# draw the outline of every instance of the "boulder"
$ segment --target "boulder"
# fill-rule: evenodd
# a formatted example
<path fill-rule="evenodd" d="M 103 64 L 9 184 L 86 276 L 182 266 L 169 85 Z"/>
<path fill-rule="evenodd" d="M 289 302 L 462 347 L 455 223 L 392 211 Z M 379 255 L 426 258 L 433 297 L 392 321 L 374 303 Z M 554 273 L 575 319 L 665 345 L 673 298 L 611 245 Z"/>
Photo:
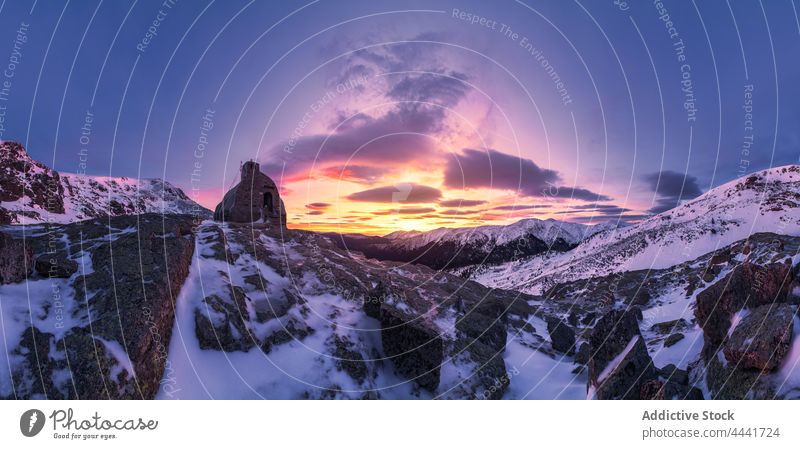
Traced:
<path fill-rule="evenodd" d="M 261 348 L 264 353 L 268 354 L 277 346 L 295 341 L 299 341 L 315 333 L 315 330 L 304 323 L 294 318 L 290 318 L 282 328 L 268 335 L 261 344 Z"/>
<path fill-rule="evenodd" d="M 792 307 L 787 304 L 778 304 L 774 305 L 766 305 L 758 307 L 742 319 L 724 345 L 724 355 L 728 362 L 736 365 L 738 369 L 755 369 L 763 371 L 768 371 L 777 367 L 789 350 L 792 339 L 794 319 Z"/>
<path fill-rule="evenodd" d="M 667 381 L 655 380 L 650 380 L 643 383 L 640 390 L 640 399 L 645 400 L 700 400 L 704 399 L 702 393 L 699 389 Z"/>
<path fill-rule="evenodd" d="M 680 333 L 676 333 L 668 336 L 664 341 L 664 347 L 668 348 L 674 345 L 685 338 L 684 334 Z"/>
<path fill-rule="evenodd" d="M 688 327 L 688 322 L 682 318 L 677 319 L 658 323 L 652 325 L 650 329 L 660 334 L 667 334 Z"/>
<path fill-rule="evenodd" d="M 640 332 L 636 315 L 632 311 L 612 310 L 603 316 L 596 324 L 589 339 L 591 347 L 591 357 L 589 361 L 589 386 L 590 396 L 599 399 L 639 399 L 643 383 L 658 377 Z"/>
<path fill-rule="evenodd" d="M 749 369 L 740 369 L 731 364 L 725 362 L 720 352 L 709 360 L 705 368 L 705 377 L 711 399 L 725 400 L 762 399 L 774 399 L 776 395 L 771 381 L 764 376 L 761 371 Z"/>
<path fill-rule="evenodd" d="M 462 301 L 462 312 L 457 319 L 456 327 L 458 334 L 454 347 L 455 354 L 465 354 L 478 368 L 471 380 L 472 395 L 485 399 L 501 399 L 509 384 L 510 380 L 503 357 L 507 341 L 506 316 L 504 302 L 494 299 L 482 298 L 476 302 L 472 301 L 466 304 Z M 467 387 L 470 381 L 461 386 Z"/>
<path fill-rule="evenodd" d="M 565 323 L 558 318 L 550 317 L 547 320 L 547 329 L 551 339 L 553 349 L 566 354 L 573 354 L 575 350 L 575 332 Z"/>
<path fill-rule="evenodd" d="M 93 272 L 76 278 L 72 283 L 78 303 L 89 305 L 91 322 L 88 326 L 74 329 L 66 338 L 67 355 L 73 368 L 81 361 L 83 373 L 72 377 L 75 381 L 74 394 L 82 399 L 102 399 L 131 397 L 149 399 L 156 397 L 166 364 L 167 353 L 175 318 L 176 298 L 188 275 L 194 249 L 193 219 L 189 216 L 145 214 L 137 216 L 112 217 L 109 224 L 114 229 L 136 228 L 136 232 L 121 235 L 113 241 L 106 241 L 90 249 Z M 98 377 L 106 378 L 110 363 L 95 356 L 95 342 L 99 339 L 119 344 L 127 353 L 136 374 L 135 382 L 130 382 L 132 391 L 126 387 L 95 389 Z M 108 233 L 106 225 L 77 223 L 68 227 L 68 232 L 78 231 L 84 233 L 92 232 L 89 227 L 99 227 L 98 233 Z"/>
<path fill-rule="evenodd" d="M 0 233 L 0 284 L 8 284 L 21 282 L 27 279 L 32 272 L 34 267 L 32 247 L 24 242 L 22 239 L 14 239 L 9 235 L 4 233 Z"/>
<path fill-rule="evenodd" d="M 672 382 L 683 385 L 688 385 L 689 380 L 688 371 L 677 368 L 674 364 L 669 364 L 658 370 L 659 377 L 666 381 Z"/>
<path fill-rule="evenodd" d="M 435 391 L 440 381 L 440 371 L 444 358 L 443 342 L 436 328 L 419 318 L 415 319 L 409 319 L 392 308 L 384 307 L 381 311 L 381 336 L 383 348 L 386 355 L 394 364 L 396 369 L 399 374 L 414 381 L 420 386 L 430 391 Z"/>
<path fill-rule="evenodd" d="M 36 270 L 40 275 L 51 278 L 68 278 L 78 271 L 78 263 L 75 261 L 70 259 L 63 253 L 56 253 L 54 254 L 43 254 L 36 258 L 35 265 Z"/>
<path fill-rule="evenodd" d="M 589 343 L 584 342 L 580 346 L 575 356 L 576 363 L 583 365 L 587 364 L 589 362 L 591 351 Z"/>
<path fill-rule="evenodd" d="M 224 297 L 217 295 L 211 295 L 203 299 L 204 304 L 195 309 L 195 332 L 201 349 L 212 349 L 226 351 L 247 351 L 255 346 L 257 342 L 254 336 L 250 333 L 249 324 L 251 318 L 248 309 L 248 305 L 251 301 L 240 287 L 230 286 L 228 294 Z"/>
<path fill-rule="evenodd" d="M 722 279 L 698 294 L 695 312 L 698 324 L 703 328 L 705 343 L 704 353 L 707 358 L 717 350 L 727 335 L 733 315 L 743 308 L 786 301 L 792 279 L 791 265 L 784 263 L 777 263 L 761 266 L 747 263 L 738 266 Z"/>

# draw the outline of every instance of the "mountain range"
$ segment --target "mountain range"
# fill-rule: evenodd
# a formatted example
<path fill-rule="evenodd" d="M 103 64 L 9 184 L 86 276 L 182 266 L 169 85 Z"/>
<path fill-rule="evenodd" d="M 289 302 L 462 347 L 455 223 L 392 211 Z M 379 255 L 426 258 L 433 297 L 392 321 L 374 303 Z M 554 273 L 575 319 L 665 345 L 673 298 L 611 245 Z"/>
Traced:
<path fill-rule="evenodd" d="M 194 205 L 180 190 L 161 182 L 62 175 L 31 159 L 18 144 L 3 143 L 1 207 L 8 223 L 0 227 L 0 346 L 0 398 L 211 398 L 362 399 L 395 398 L 746 399 L 800 399 L 800 166 L 775 167 L 733 180 L 673 209 L 636 223 L 611 223 L 593 226 L 530 218 L 511 225 L 394 233 L 381 237 L 316 233 L 258 223 L 220 223 L 197 216 Z"/>
<path fill-rule="evenodd" d="M 0 143 L 0 173 L 4 174 L 0 180 L 0 224 L 68 223 L 93 218 L 148 213 L 191 214 L 210 219 L 211 212 L 191 200 L 182 190 L 161 179 L 136 179 L 124 177 L 107 177 L 58 172 L 31 158 L 23 146 L 14 142 L 7 141 Z"/>

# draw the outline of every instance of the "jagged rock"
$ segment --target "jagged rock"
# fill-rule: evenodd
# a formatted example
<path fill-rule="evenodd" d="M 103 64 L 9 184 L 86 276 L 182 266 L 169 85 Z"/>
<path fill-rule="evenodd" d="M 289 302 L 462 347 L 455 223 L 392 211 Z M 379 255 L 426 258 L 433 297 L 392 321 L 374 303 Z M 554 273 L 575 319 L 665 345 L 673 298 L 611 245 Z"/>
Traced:
<path fill-rule="evenodd" d="M 791 306 L 784 304 L 760 306 L 744 317 L 734 330 L 724 346 L 724 354 L 729 363 L 736 365 L 740 370 L 749 368 L 767 371 L 771 370 L 778 366 L 788 351 L 792 340 L 794 314 Z"/>
<path fill-rule="evenodd" d="M 785 263 L 777 263 L 761 266 L 747 263 L 738 266 L 722 279 L 701 292 L 697 296 L 697 303 L 695 314 L 698 324 L 703 328 L 705 343 L 704 353 L 707 357 L 715 352 L 727 335 L 734 313 L 743 308 L 786 301 L 792 279 L 791 266 Z"/>
<path fill-rule="evenodd" d="M 68 278 L 78 271 L 78 267 L 77 262 L 68 258 L 64 253 L 57 253 L 55 254 L 43 254 L 36 258 L 35 265 L 36 271 L 43 276 L 53 278 Z"/>
<path fill-rule="evenodd" d="M 227 351 L 247 351 L 256 345 L 257 341 L 250 332 L 249 327 L 250 315 L 248 309 L 248 304 L 250 300 L 241 288 L 237 286 L 230 286 L 228 295 L 224 298 L 217 295 L 211 295 L 203 299 L 203 303 L 208 307 L 195 309 L 195 331 L 201 349 L 213 349 Z"/>
<path fill-rule="evenodd" d="M 279 330 L 272 333 L 265 338 L 261 345 L 261 348 L 264 353 L 270 353 L 274 347 L 297 340 L 301 340 L 315 333 L 314 329 L 309 327 L 305 324 L 291 317 L 284 326 Z"/>
<path fill-rule="evenodd" d="M 664 341 L 664 347 L 670 347 L 674 345 L 685 338 L 684 334 L 680 333 L 676 333 L 668 336 Z"/>
<path fill-rule="evenodd" d="M 565 323 L 557 318 L 549 317 L 547 320 L 547 329 L 550 336 L 553 348 L 557 351 L 567 354 L 573 354 L 575 350 L 575 332 Z"/>
<path fill-rule="evenodd" d="M 50 360 L 50 350 L 54 340 L 54 334 L 41 332 L 38 328 L 31 326 L 24 331 L 18 348 L 13 353 L 23 358 L 23 364 L 12 373 L 12 380 L 14 384 L 14 394 L 19 398 L 63 399 L 63 396 L 53 383 L 53 373 L 54 367 Z"/>
<path fill-rule="evenodd" d="M 589 340 L 591 347 L 591 357 L 589 361 L 589 388 L 596 399 L 639 399 L 642 384 L 656 378 L 657 374 L 640 332 L 635 314 L 631 311 L 613 310 L 602 317 L 595 326 Z"/>
<path fill-rule="evenodd" d="M 506 314 L 506 307 L 503 301 L 496 298 L 492 300 L 483 299 L 467 304 L 461 304 L 464 310 L 457 320 L 456 328 L 459 334 L 454 350 L 456 354 L 465 353 L 478 368 L 472 380 L 476 381 L 475 392 L 478 397 L 485 399 L 501 399 L 510 382 L 503 357 L 507 341 Z"/>
<path fill-rule="evenodd" d="M 669 364 L 658 370 L 658 374 L 663 380 L 676 383 L 682 385 L 688 385 L 689 377 L 687 371 L 678 368 L 673 364 Z"/>
<path fill-rule="evenodd" d="M 8 284 L 21 282 L 27 279 L 32 272 L 34 267 L 32 246 L 28 245 L 21 239 L 14 239 L 9 235 L 4 233 L 0 233 L 0 284 Z"/>
<path fill-rule="evenodd" d="M 591 352 L 590 344 L 585 342 L 581 344 L 579 349 L 575 356 L 575 361 L 580 364 L 584 365 L 588 363 L 590 358 Z"/>
<path fill-rule="evenodd" d="M 77 301 L 91 307 L 91 325 L 84 328 L 76 328 L 64 339 L 71 365 L 81 359 L 81 376 L 74 376 L 77 395 L 80 399 L 133 397 L 140 398 L 155 398 L 164 372 L 169 342 L 174 324 L 175 300 L 188 274 L 194 250 L 193 217 L 187 216 L 172 216 L 152 214 L 137 216 L 112 217 L 109 224 L 116 229 L 136 228 L 137 232 L 120 235 L 115 240 L 100 244 L 90 250 L 94 272 L 73 280 Z M 101 389 L 96 389 L 97 383 L 93 379 L 110 371 L 107 362 L 95 361 L 93 338 L 118 343 L 126 350 L 136 375 L 132 393 L 125 388 L 108 388 L 108 395 Z M 66 227 L 94 233 L 85 223 Z M 91 225 L 100 227 L 107 230 L 107 226 Z"/>
<path fill-rule="evenodd" d="M 421 319 L 407 320 L 398 313 L 385 307 L 381 311 L 381 337 L 384 351 L 389 359 L 393 362 L 398 372 L 405 377 L 413 380 L 423 388 L 433 392 L 438 387 L 440 380 L 440 371 L 444 358 L 442 339 L 435 327 L 429 325 Z"/>
<path fill-rule="evenodd" d="M 360 352 L 352 349 L 353 344 L 345 337 L 334 335 L 334 341 L 335 349 L 334 354 L 338 368 L 349 374 L 358 384 L 363 383 L 367 376 L 368 372 L 368 368 Z"/>
<path fill-rule="evenodd" d="M 6 225 L 11 224 L 12 220 L 12 217 L 10 213 L 4 208 L 0 207 L 0 225 Z"/>
<path fill-rule="evenodd" d="M 737 369 L 733 365 L 726 363 L 721 353 L 711 357 L 705 368 L 705 377 L 711 399 L 724 400 L 761 399 L 775 399 L 775 393 L 774 388 L 769 380 L 765 379 L 763 374 L 759 370 Z"/>
<path fill-rule="evenodd" d="M 380 312 L 382 304 L 385 302 L 390 293 L 388 289 L 383 282 L 379 282 L 377 286 L 366 295 L 363 300 L 363 309 L 366 315 L 376 319 L 380 319 Z"/>
<path fill-rule="evenodd" d="M 673 332 L 679 330 L 683 329 L 688 326 L 688 322 L 684 318 L 679 318 L 679 319 L 662 322 L 652 325 L 650 329 L 660 334 L 665 334 Z"/>
<path fill-rule="evenodd" d="M 507 337 L 506 322 L 506 317 L 504 311 L 504 305 L 499 301 L 482 300 L 477 304 L 473 304 L 467 307 L 467 311 L 460 316 L 456 324 L 456 329 L 462 332 L 467 339 L 480 341 L 496 351 L 502 353 L 505 349 Z"/>
<path fill-rule="evenodd" d="M 642 384 L 640 391 L 640 399 L 645 400 L 703 400 L 702 392 L 699 389 L 678 384 L 673 382 L 657 380 L 650 380 Z"/>

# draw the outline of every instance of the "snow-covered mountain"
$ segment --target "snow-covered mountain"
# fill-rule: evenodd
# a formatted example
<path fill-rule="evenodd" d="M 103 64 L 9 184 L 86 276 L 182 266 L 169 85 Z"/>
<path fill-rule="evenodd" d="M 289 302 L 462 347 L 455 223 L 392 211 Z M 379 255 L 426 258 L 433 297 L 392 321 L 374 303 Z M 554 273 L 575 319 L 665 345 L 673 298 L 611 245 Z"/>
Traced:
<path fill-rule="evenodd" d="M 605 223 L 592 226 L 549 219 L 545 220 L 530 218 L 507 225 L 492 225 L 464 228 L 441 228 L 430 231 L 397 231 L 382 237 L 374 237 L 350 234 L 333 236 L 341 248 L 364 253 L 369 258 L 417 263 L 438 269 L 451 269 L 478 264 L 498 264 L 542 253 L 566 251 L 598 232 L 628 225 L 623 221 Z"/>
<path fill-rule="evenodd" d="M 764 170 L 717 187 L 686 203 L 628 227 L 608 230 L 594 234 L 569 251 L 541 253 L 528 258 L 493 266 L 482 266 L 472 271 L 472 278 L 488 286 L 514 289 L 538 295 L 556 284 L 616 273 L 648 269 L 664 269 L 712 252 L 756 233 L 765 232 L 793 236 L 800 236 L 800 166 L 792 165 Z"/>
<path fill-rule="evenodd" d="M 31 158 L 22 145 L 14 142 L 1 142 L 0 147 L 0 224 L 34 224 L 43 222 L 66 223 L 104 216 L 114 216 L 146 213 L 191 214 L 206 218 L 210 216 L 210 212 L 187 197 L 182 190 L 160 179 L 137 179 L 122 177 L 100 177 L 58 172 Z"/>
<path fill-rule="evenodd" d="M 339 249 L 328 235 L 256 224 L 196 222 L 189 216 L 148 214 L 53 226 L 43 233 L 40 226 L 5 226 L 0 234 L 0 298 L 0 321 L 0 398 L 395 398 L 800 399 L 800 216 L 797 212 L 800 167 L 780 167 L 728 183 L 680 207 L 628 228 L 601 230 L 561 253 L 538 254 L 505 266 L 506 272 L 482 271 L 486 285 L 505 283 L 544 295 L 494 288 L 421 265 L 379 261 Z M 399 233 L 384 241 L 420 236 Z M 459 237 L 448 244 L 461 245 Z"/>

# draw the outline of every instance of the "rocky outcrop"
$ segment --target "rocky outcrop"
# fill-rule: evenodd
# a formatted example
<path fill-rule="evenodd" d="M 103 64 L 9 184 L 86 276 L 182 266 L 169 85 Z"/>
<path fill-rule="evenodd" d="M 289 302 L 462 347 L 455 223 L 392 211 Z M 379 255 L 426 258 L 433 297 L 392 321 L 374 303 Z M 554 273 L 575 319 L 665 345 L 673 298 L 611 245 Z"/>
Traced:
<path fill-rule="evenodd" d="M 146 213 L 190 214 L 202 218 L 210 218 L 211 212 L 194 202 L 180 189 L 161 179 L 140 179 L 97 177 L 59 172 L 31 158 L 23 146 L 15 142 L 0 142 L 0 224 L 33 223 L 67 223 L 101 217 L 130 215 Z"/>
<path fill-rule="evenodd" d="M 63 198 L 64 190 L 59 173 L 38 162 L 31 159 L 22 145 L 15 142 L 1 142 L 0 147 L 0 173 L 4 174 L 0 181 L 0 202 L 12 202 L 24 199 L 31 205 L 36 207 L 43 211 L 58 214 L 64 214 L 64 205 Z M 13 211 L 5 213 L 13 215 Z"/>
<path fill-rule="evenodd" d="M 14 239 L 9 235 L 4 233 L 0 233 L 0 284 L 6 284 L 17 283 L 25 280 L 32 273 L 34 264 L 33 259 L 33 251 L 31 245 L 20 239 Z"/>
<path fill-rule="evenodd" d="M 438 330 L 423 320 L 404 317 L 400 312 L 384 307 L 381 312 L 381 338 L 384 351 L 394 364 L 398 373 L 405 377 L 413 380 L 421 387 L 434 392 L 439 385 L 441 367 L 444 360 L 444 350 L 443 343 Z"/>
<path fill-rule="evenodd" d="M 36 270 L 42 277 L 57 278 L 68 278 L 78 271 L 78 263 L 72 259 L 68 258 L 66 254 L 62 253 L 57 253 L 51 254 L 43 254 L 36 258 L 35 265 Z"/>
<path fill-rule="evenodd" d="M 793 308 L 786 304 L 758 306 L 738 324 L 724 345 L 724 355 L 728 362 L 735 365 L 739 369 L 756 369 L 762 371 L 769 371 L 778 366 L 788 352 L 792 339 L 794 320 Z"/>
<path fill-rule="evenodd" d="M 204 306 L 195 310 L 195 323 L 196 335 L 201 349 L 213 349 L 225 351 L 247 351 L 257 344 L 256 338 L 251 334 L 248 325 L 251 318 L 248 307 L 251 302 L 241 287 L 231 286 L 228 293 L 224 298 L 218 295 L 211 295 L 203 299 Z"/>
<path fill-rule="evenodd" d="M 775 263 L 763 266 L 747 263 L 738 266 L 722 279 L 698 294 L 695 312 L 698 324 L 703 328 L 705 343 L 704 352 L 707 358 L 720 347 L 728 333 L 733 315 L 743 308 L 782 302 L 786 301 L 792 279 L 791 265 L 787 263 Z"/>
<path fill-rule="evenodd" d="M 107 224 L 86 222 L 62 226 L 50 230 L 63 236 L 68 246 L 62 250 L 74 253 L 84 250 L 92 262 L 86 266 L 92 271 L 75 276 L 71 283 L 75 298 L 60 308 L 46 307 L 37 319 L 45 323 L 49 319 L 69 323 L 74 327 L 58 330 L 59 335 L 40 331 L 34 325 L 28 328 L 14 351 L 28 360 L 14 368 L 15 393 L 17 398 L 114 399 L 150 399 L 155 397 L 164 372 L 169 342 L 174 323 L 175 299 L 188 274 L 194 248 L 194 239 L 191 216 L 142 215 L 137 217 L 115 217 Z M 64 258 L 56 258 L 56 270 L 71 270 L 75 267 Z M 50 274 L 52 266 L 40 257 L 42 270 Z M 48 243 L 35 241 L 34 246 L 41 249 Z M 135 229 L 135 232 L 113 233 L 120 229 Z M 67 317 L 52 315 L 62 313 L 70 313 Z"/>
<path fill-rule="evenodd" d="M 551 317 L 547 319 L 547 329 L 550 336 L 553 348 L 557 351 L 567 354 L 573 354 L 575 351 L 575 333 L 568 325 L 559 319 Z"/>
<path fill-rule="evenodd" d="M 598 399 L 639 399 L 642 386 L 648 381 L 656 379 L 657 374 L 639 329 L 637 319 L 633 311 L 612 310 L 602 317 L 595 326 L 589 339 L 591 355 L 589 362 L 589 385 L 590 397 Z"/>

